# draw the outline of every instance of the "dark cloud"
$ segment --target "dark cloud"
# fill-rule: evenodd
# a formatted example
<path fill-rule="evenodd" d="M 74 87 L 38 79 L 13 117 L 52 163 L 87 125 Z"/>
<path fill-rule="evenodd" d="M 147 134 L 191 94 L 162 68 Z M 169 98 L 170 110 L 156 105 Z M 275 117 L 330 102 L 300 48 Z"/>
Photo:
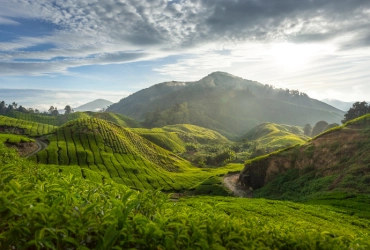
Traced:
<path fill-rule="evenodd" d="M 292 0 L 262 0 L 228 1 L 217 0 L 213 1 L 203 1 L 210 13 L 203 25 L 208 31 L 202 38 L 232 37 L 247 40 L 251 39 L 272 41 L 278 39 L 305 42 L 324 40 L 331 39 L 350 31 L 359 30 L 364 24 L 370 26 L 370 1 L 360 0 L 355 0 L 351 1 L 345 0 L 302 0 L 298 1 Z"/>
<path fill-rule="evenodd" d="M 18 72 L 32 72 L 36 74 L 44 72 L 62 72 L 71 67 L 89 64 L 110 63 L 121 63 L 157 56 L 164 51 L 174 54 L 182 54 L 184 49 L 194 49 L 210 43 L 243 43 L 253 41 L 267 42 L 286 41 L 301 43 L 328 41 L 343 36 L 349 37 L 341 46 L 346 49 L 356 48 L 370 45 L 370 0 L 214 0 L 184 0 L 172 1 L 154 0 L 148 1 L 126 0 L 56 1 L 41 0 L 37 1 L 18 1 L 2 3 L 0 14 L 0 23 L 14 27 L 11 23 L 17 20 L 34 20 L 30 23 L 41 23 L 48 28 L 48 34 L 42 33 L 42 37 L 30 36 L 31 29 L 21 23 L 17 26 L 18 38 L 13 37 L 0 44 L 1 74 L 11 74 Z M 15 63 L 16 60 L 31 58 L 47 61 L 62 57 L 72 59 L 67 61 L 51 63 Z M 51 49 L 36 51 L 27 51 L 27 49 L 45 43 L 51 44 Z M 25 28 L 30 32 L 18 33 Z M 143 53 L 126 53 L 130 52 L 143 51 Z"/>

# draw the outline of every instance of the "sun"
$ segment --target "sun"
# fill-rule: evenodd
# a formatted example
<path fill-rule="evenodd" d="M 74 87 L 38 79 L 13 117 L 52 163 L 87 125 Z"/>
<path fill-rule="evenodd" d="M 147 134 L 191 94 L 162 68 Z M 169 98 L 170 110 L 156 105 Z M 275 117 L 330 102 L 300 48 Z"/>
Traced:
<path fill-rule="evenodd" d="M 271 46 L 269 53 L 275 63 L 286 70 L 298 70 L 307 67 L 310 62 L 317 55 L 319 48 L 317 45 L 299 45 L 288 43 L 281 43 L 279 44 L 275 44 Z"/>

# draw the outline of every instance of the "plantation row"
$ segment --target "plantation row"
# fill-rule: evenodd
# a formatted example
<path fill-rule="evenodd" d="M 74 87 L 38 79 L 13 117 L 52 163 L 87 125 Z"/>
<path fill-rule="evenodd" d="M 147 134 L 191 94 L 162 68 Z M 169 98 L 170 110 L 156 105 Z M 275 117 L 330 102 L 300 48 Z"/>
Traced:
<path fill-rule="evenodd" d="M 168 197 L 159 192 L 135 192 L 122 185 L 116 184 L 107 178 L 104 183 L 90 181 L 83 178 L 68 167 L 60 171 L 62 167 L 35 165 L 18 157 L 14 152 L 0 144 L 0 202 L 1 207 L 0 234 L 0 249 L 182 249 L 339 249 L 370 249 L 369 228 L 369 197 L 340 196 L 330 197 L 330 201 L 336 200 L 335 206 L 314 204 L 308 205 L 298 203 L 260 199 L 250 199 L 211 197 L 198 197 L 182 199 L 177 202 L 168 201 Z M 91 175 L 90 170 L 84 170 L 86 174 Z"/>
<path fill-rule="evenodd" d="M 218 169 L 200 169 L 192 167 L 190 163 L 167 151 L 157 146 L 143 138 L 125 129 L 118 126 L 99 119 L 80 119 L 70 122 L 57 130 L 55 134 L 48 137 L 50 143 L 46 150 L 40 152 L 31 158 L 40 163 L 62 165 L 78 166 L 98 172 L 107 174 L 111 178 L 118 183 L 124 184 L 130 187 L 142 190 L 147 189 L 179 190 L 188 189 L 203 181 L 211 176 L 216 175 L 224 174 L 229 171 L 242 170 L 242 164 L 231 165 L 227 167 Z"/>
<path fill-rule="evenodd" d="M 206 170 L 202 175 L 200 170 L 191 167 L 189 163 L 139 136 L 118 126 L 99 119 L 79 119 L 68 123 L 56 131 L 55 135 L 49 136 L 50 145 L 47 148 L 31 158 L 39 163 L 63 165 L 76 165 L 93 170 L 93 171 L 105 173 L 115 181 L 140 190 L 162 188 L 165 190 L 177 190 L 188 189 L 213 174 Z M 182 171 L 187 173 L 175 174 L 169 171 Z M 225 173 L 230 169 L 224 168 L 220 173 Z M 241 164 L 236 168 L 242 169 Z"/>
<path fill-rule="evenodd" d="M 17 111 L 12 111 L 7 113 L 6 112 L 6 116 L 22 120 L 52 125 L 55 126 L 60 126 L 68 122 L 76 119 L 85 118 L 96 118 L 101 119 L 112 122 L 120 126 L 125 127 L 139 127 L 139 123 L 134 120 L 123 115 L 106 112 L 89 112 L 91 111 L 83 112 L 77 112 L 71 113 L 67 115 L 60 115 L 56 116 L 39 114 L 25 113 Z"/>
<path fill-rule="evenodd" d="M 55 126 L 59 126 L 69 121 L 80 118 L 86 118 L 90 116 L 86 114 L 81 112 L 72 113 L 67 115 L 52 116 L 50 115 L 33 114 L 20 112 L 18 111 L 13 111 L 6 114 L 9 118 L 10 117 L 26 121 L 34 122 L 38 123 L 47 124 Z"/>
<path fill-rule="evenodd" d="M 32 136 L 39 136 L 52 133 L 55 129 L 55 127 L 50 125 L 33 122 L 2 116 L 0 114 L 0 128 L 1 128 L 3 132 L 7 133 L 18 134 L 22 134 Z"/>

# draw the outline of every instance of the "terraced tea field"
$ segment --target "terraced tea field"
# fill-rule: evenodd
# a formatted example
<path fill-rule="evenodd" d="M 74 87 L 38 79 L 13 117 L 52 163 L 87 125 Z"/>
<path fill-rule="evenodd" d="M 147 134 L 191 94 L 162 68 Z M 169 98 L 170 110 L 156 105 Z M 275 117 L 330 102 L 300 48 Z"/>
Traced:
<path fill-rule="evenodd" d="M 119 114 L 112 113 L 106 112 L 92 112 L 88 111 L 84 112 L 76 112 L 65 115 L 52 116 L 50 115 L 30 113 L 25 113 L 17 111 L 12 111 L 8 113 L 5 116 L 26 121 L 52 125 L 55 126 L 60 126 L 70 121 L 81 118 L 97 118 L 112 122 L 123 127 L 140 127 L 139 123 L 132 119 L 123 115 Z"/>
<path fill-rule="evenodd" d="M 54 126 L 40 123 L 27 121 L 8 117 L 0 115 L 0 133 L 19 134 L 23 135 L 36 136 L 41 136 L 45 134 L 49 134 L 55 131 L 56 127 Z"/>
<path fill-rule="evenodd" d="M 93 170 L 93 171 L 105 173 L 116 182 L 141 190 L 146 189 L 182 190 L 191 188 L 200 182 L 214 175 L 222 175 L 229 171 L 242 170 L 243 164 L 236 164 L 216 169 L 200 169 L 192 166 L 189 162 L 166 150 L 127 129 L 121 127 L 115 124 L 99 119 L 89 119 L 79 119 L 69 122 L 56 130 L 55 134 L 51 135 L 47 137 L 50 143 L 46 150 L 40 152 L 31 158 L 33 160 L 43 164 L 66 165 L 74 165 Z"/>

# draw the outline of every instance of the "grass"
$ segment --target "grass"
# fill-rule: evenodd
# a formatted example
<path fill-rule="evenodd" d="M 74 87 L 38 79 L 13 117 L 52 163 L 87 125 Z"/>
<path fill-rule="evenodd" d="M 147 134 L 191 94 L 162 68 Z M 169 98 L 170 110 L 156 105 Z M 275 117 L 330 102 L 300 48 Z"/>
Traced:
<path fill-rule="evenodd" d="M 33 122 L 22 120 L 21 120 L 0 115 L 0 131 L 11 134 L 16 134 L 34 136 L 43 136 L 41 135 L 52 133 L 55 129 L 56 127 L 50 125 Z"/>
<path fill-rule="evenodd" d="M 32 160 L 42 164 L 71 165 L 77 165 L 84 169 L 88 169 L 99 173 L 103 173 L 118 183 L 126 185 L 129 187 L 140 190 L 148 190 L 161 189 L 167 191 L 182 191 L 187 190 L 200 183 L 211 176 L 217 176 L 226 174 L 230 171 L 241 171 L 243 164 L 232 164 L 219 168 L 197 168 L 193 166 L 187 161 L 147 140 L 128 129 L 100 119 L 89 119 L 78 119 L 67 123 L 61 127 L 53 134 L 47 137 L 50 143 L 46 150 L 40 152 L 35 156 L 31 157 Z"/>
<path fill-rule="evenodd" d="M 0 134 L 0 144 L 5 143 L 15 144 L 27 142 L 33 142 L 36 140 L 27 137 L 25 136 L 20 135 L 6 134 Z"/>
<path fill-rule="evenodd" d="M 45 124 L 56 126 L 60 126 L 70 121 L 75 119 L 86 118 L 97 118 L 115 123 L 116 124 L 123 127 L 140 127 L 140 124 L 134 120 L 126 116 L 109 112 L 93 112 L 89 111 L 85 112 L 77 112 L 71 113 L 67 115 L 63 115 L 53 116 L 45 114 L 25 113 L 17 111 L 12 111 L 8 113 L 7 112 L 6 116 L 17 119 L 27 121 Z"/>
<path fill-rule="evenodd" d="M 20 158 L 11 150 L 0 145 L 0 249 L 189 249 L 366 249 L 370 249 L 369 226 L 369 197 L 338 194 L 334 196 L 321 197 L 308 204 L 260 199 L 245 199 L 228 197 L 206 196 L 185 198 L 175 202 L 169 201 L 167 196 L 157 191 L 137 192 L 114 182 L 108 177 L 86 169 L 80 174 L 78 167 L 70 166 L 38 165 Z M 218 184 L 217 178 L 210 178 L 202 184 Z"/>
<path fill-rule="evenodd" d="M 186 152 L 186 144 L 190 143 L 197 144 L 226 144 L 231 142 L 223 136 L 217 132 L 212 130 L 197 126 L 189 124 L 178 124 L 176 125 L 170 125 L 159 128 L 148 129 L 142 128 L 137 128 L 130 130 L 140 135 L 161 147 L 162 147 L 173 152 L 182 153 Z"/>

